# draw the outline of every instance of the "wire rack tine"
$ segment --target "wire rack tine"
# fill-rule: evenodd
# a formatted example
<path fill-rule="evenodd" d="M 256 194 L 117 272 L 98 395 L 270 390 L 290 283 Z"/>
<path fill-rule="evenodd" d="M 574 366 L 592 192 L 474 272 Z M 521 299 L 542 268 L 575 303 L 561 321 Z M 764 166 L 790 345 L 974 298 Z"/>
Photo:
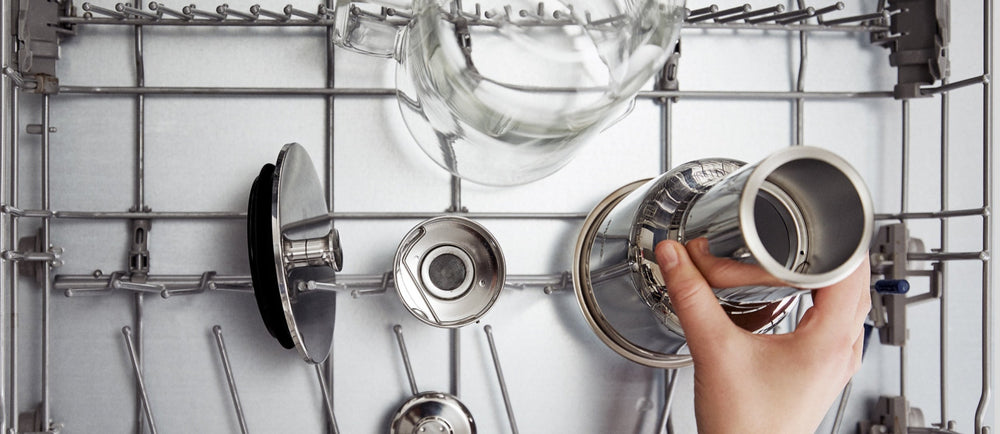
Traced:
<path fill-rule="evenodd" d="M 88 2 L 84 2 L 81 6 L 83 10 L 87 12 L 96 13 L 119 19 L 124 19 L 128 18 L 128 16 L 119 12 L 101 7 L 93 5 Z"/>
<path fill-rule="evenodd" d="M 410 360 L 403 335 L 401 325 L 397 324 L 393 326 L 393 331 L 396 337 L 398 345 L 400 349 L 411 391 L 413 396 L 419 394 L 419 390 L 416 384 Z"/>
<path fill-rule="evenodd" d="M 175 10 L 165 6 L 164 4 L 156 2 L 150 2 L 148 6 L 149 9 L 158 12 L 162 15 L 168 15 L 173 17 L 184 21 L 188 21 L 194 18 L 194 16 L 190 14 L 187 14 L 181 11 Z"/>
<path fill-rule="evenodd" d="M 113 283 L 119 279 L 123 273 L 117 271 L 112 273 L 108 284 L 103 288 L 70 288 L 64 290 L 64 295 L 67 297 L 108 294 L 114 291 Z"/>
<path fill-rule="evenodd" d="M 789 12 L 790 15 L 783 19 L 777 19 L 774 21 L 778 24 L 785 25 L 805 20 L 814 16 L 816 11 L 812 6 L 807 8 L 798 10 L 797 11 Z"/>
<path fill-rule="evenodd" d="M 763 9 L 753 10 L 740 14 L 715 19 L 717 23 L 727 23 L 735 21 L 742 20 L 769 14 L 780 13 L 785 10 L 785 6 L 782 4 L 777 4 L 777 5 Z"/>
<path fill-rule="evenodd" d="M 215 12 L 207 11 L 199 9 L 193 4 L 192 5 L 186 6 L 181 11 L 188 15 L 198 16 L 218 21 L 222 21 L 226 19 L 226 16 L 219 14 Z"/>
<path fill-rule="evenodd" d="M 133 340 L 133 335 L 131 327 L 125 325 L 121 330 L 123 335 L 127 350 L 129 354 L 131 363 L 135 374 L 144 411 L 149 427 L 151 433 L 156 434 L 157 432 L 144 381 L 144 377 L 138 359 Z"/>
<path fill-rule="evenodd" d="M 161 284 L 156 284 L 135 282 L 127 281 L 119 279 L 117 280 L 112 279 L 111 284 L 114 289 L 127 290 L 137 292 L 142 292 L 161 293 L 166 288 Z"/>
<path fill-rule="evenodd" d="M 328 418 L 331 423 L 333 434 L 339 434 L 339 429 L 333 407 L 332 402 L 332 398 L 329 391 L 326 386 L 327 383 L 324 377 L 321 364 L 313 365 L 317 378 L 320 387 L 322 392 L 324 406 Z"/>
<path fill-rule="evenodd" d="M 739 14 L 748 12 L 752 10 L 752 8 L 748 3 L 743 5 L 739 6 L 693 17 L 689 17 L 686 21 L 690 23 L 695 23 L 712 19 L 716 19 L 735 14 Z"/>
<path fill-rule="evenodd" d="M 121 3 L 116 3 L 115 9 L 117 12 L 141 18 L 144 18 L 152 20 L 157 20 L 161 19 L 162 13 L 158 11 L 150 12 L 135 8 L 127 4 Z"/>
<path fill-rule="evenodd" d="M 518 430 L 513 410 L 506 383 L 501 366 L 493 334 L 491 325 L 486 325 L 484 329 L 488 342 L 495 369 L 505 406 L 511 428 L 512 434 L 518 434 Z"/>
<path fill-rule="evenodd" d="M 322 19 L 319 15 L 307 12 L 296 8 L 290 4 L 285 6 L 284 11 L 286 15 L 293 16 L 297 16 L 312 21 L 319 21 Z"/>
<path fill-rule="evenodd" d="M 846 5 L 842 2 L 838 1 L 838 2 L 832 5 L 815 10 L 815 16 L 817 20 L 820 24 L 824 24 L 824 15 L 833 12 L 843 10 Z"/>
<path fill-rule="evenodd" d="M 212 281 L 217 273 L 214 271 L 208 271 L 203 273 L 197 287 L 185 289 L 163 289 L 160 293 L 161 297 L 165 299 L 175 295 L 189 295 L 202 293 L 211 289 L 215 289 L 215 283 Z"/>
<path fill-rule="evenodd" d="M 712 5 L 705 7 L 693 10 L 689 10 L 687 14 L 689 18 L 695 17 L 701 15 L 713 13 L 718 12 L 719 8 L 717 4 L 712 4 Z"/>
<path fill-rule="evenodd" d="M 351 291 L 351 297 L 354 298 L 365 295 L 371 295 L 384 293 L 388 291 L 390 285 L 394 287 L 394 277 L 392 272 L 384 272 L 382 275 L 379 287 L 371 289 L 356 289 Z"/>
<path fill-rule="evenodd" d="M 215 337 L 216 343 L 227 379 L 227 381 L 242 434 L 248 434 L 248 430 L 244 413 L 238 393 L 226 346 L 223 337 L 221 325 L 215 325 L 212 330 Z"/>
<path fill-rule="evenodd" d="M 805 16 L 810 16 L 815 13 L 815 9 L 811 7 L 804 9 L 799 9 L 776 14 L 749 19 L 746 22 L 750 24 L 759 24 L 773 21 L 778 22 L 797 19 L 800 19 Z"/>
<path fill-rule="evenodd" d="M 256 21 L 259 17 L 259 13 L 255 15 L 252 11 L 249 13 L 234 9 L 229 7 L 228 4 L 224 4 L 217 7 L 216 12 L 222 15 L 237 17 L 249 21 Z"/>
<path fill-rule="evenodd" d="M 285 13 L 280 13 L 272 11 L 262 8 L 258 3 L 250 7 L 250 11 L 252 14 L 264 16 L 280 22 L 284 22 L 290 20 L 292 15 Z"/>
<path fill-rule="evenodd" d="M 834 20 L 825 21 L 824 25 L 831 26 L 871 20 L 888 20 L 888 12 L 884 11 L 882 12 L 865 14 L 841 18 Z"/>
<path fill-rule="evenodd" d="M 557 291 L 565 289 L 572 285 L 572 275 L 569 271 L 564 271 L 561 276 L 559 283 L 551 285 L 546 285 L 543 287 L 543 291 L 547 296 Z"/>
<path fill-rule="evenodd" d="M 321 4 L 318 9 L 318 15 L 325 19 L 333 19 L 335 16 L 335 10 L 327 7 Z"/>

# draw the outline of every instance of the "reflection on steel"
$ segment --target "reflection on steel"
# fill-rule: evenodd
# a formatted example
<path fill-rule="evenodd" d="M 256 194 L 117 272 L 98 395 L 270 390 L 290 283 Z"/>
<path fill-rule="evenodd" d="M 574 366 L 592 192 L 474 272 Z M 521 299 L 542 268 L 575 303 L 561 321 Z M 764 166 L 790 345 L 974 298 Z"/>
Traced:
<path fill-rule="evenodd" d="M 750 286 L 715 290 L 724 309 L 737 324 L 752 332 L 767 332 L 793 308 L 800 288 L 815 288 L 829 285 L 846 277 L 866 255 L 874 219 L 870 197 L 859 175 L 845 161 L 827 151 L 808 147 L 793 147 L 780 151 L 756 164 L 746 166 L 735 160 L 709 159 L 684 164 L 649 182 L 640 181 L 623 187 L 603 200 L 588 217 L 578 240 L 574 263 L 574 286 L 586 319 L 602 341 L 625 358 L 654 367 L 673 368 L 689 365 L 691 357 L 675 354 L 684 345 L 683 332 L 672 309 L 653 248 L 665 238 L 684 242 L 705 236 L 713 255 L 748 263 L 792 287 Z"/>
<path fill-rule="evenodd" d="M 389 434 L 406 434 L 427 432 L 431 433 L 442 432 L 456 434 L 473 434 L 477 432 L 475 423 L 467 407 L 455 397 L 448 394 L 436 392 L 423 392 L 414 396 L 404 403 L 396 412 L 391 422 Z"/>
<path fill-rule="evenodd" d="M 396 289 L 402 302 L 409 312 L 424 323 L 439 327 L 460 327 L 478 320 L 485 315 L 496 301 L 504 285 L 506 274 L 503 254 L 495 238 L 481 225 L 463 217 L 445 216 L 424 221 L 409 231 L 400 243 L 393 262 Z"/>
<path fill-rule="evenodd" d="M 324 192 L 309 155 L 301 145 L 294 143 L 283 146 L 275 165 L 266 164 L 251 187 L 247 223 L 250 266 L 255 296 L 263 320 L 269 332 L 286 348 L 295 348 L 308 363 L 321 364 L 328 356 L 332 346 L 336 301 L 336 293 L 329 291 L 300 291 L 298 283 L 310 281 L 327 282 L 333 280 L 341 265 L 340 242 L 330 220 Z"/>

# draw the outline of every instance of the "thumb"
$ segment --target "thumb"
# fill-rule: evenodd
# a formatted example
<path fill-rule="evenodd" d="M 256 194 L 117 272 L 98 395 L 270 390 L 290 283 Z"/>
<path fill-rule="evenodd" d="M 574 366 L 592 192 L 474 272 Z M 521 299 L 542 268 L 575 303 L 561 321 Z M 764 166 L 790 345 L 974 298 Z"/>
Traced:
<path fill-rule="evenodd" d="M 696 354 L 711 347 L 732 332 L 735 327 L 723 310 L 708 283 L 693 263 L 686 250 L 680 243 L 670 240 L 659 242 L 655 250 L 657 262 L 664 278 L 671 304 L 679 319 L 692 354 Z"/>

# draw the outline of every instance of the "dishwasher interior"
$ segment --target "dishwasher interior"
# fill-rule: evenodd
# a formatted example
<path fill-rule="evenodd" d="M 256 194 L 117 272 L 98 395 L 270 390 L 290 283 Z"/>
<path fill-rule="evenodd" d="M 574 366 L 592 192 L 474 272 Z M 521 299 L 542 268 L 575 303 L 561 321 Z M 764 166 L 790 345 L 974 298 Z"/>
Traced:
<path fill-rule="evenodd" d="M 227 5 L 140 4 L 94 1 L 4 0 L 3 16 L 2 260 L 0 288 L 2 426 L 5 432 L 385 432 L 400 405 L 418 391 L 441 391 L 460 398 L 481 432 L 622 433 L 695 432 L 692 370 L 653 369 L 620 358 L 597 338 L 581 313 L 572 282 L 573 250 L 584 219 L 598 201 L 625 184 L 657 175 L 680 163 L 714 156 L 754 162 L 784 147 L 805 144 L 832 150 L 859 170 L 873 195 L 878 229 L 873 247 L 873 280 L 908 280 L 908 294 L 876 293 L 875 327 L 862 368 L 831 408 L 818 432 L 955 432 L 985 434 L 995 425 L 992 290 L 992 3 L 933 1 L 782 2 L 778 4 L 690 3 L 679 45 L 660 74 L 640 91 L 628 115 L 592 138 L 568 164 L 544 179 L 508 188 L 464 182 L 436 165 L 412 141 L 396 98 L 396 60 L 359 55 L 333 45 L 335 4 L 230 1 Z M 299 143 L 311 156 L 343 249 L 343 268 L 338 274 L 333 348 L 326 363 L 313 366 L 269 337 L 252 295 L 247 248 L 247 202 L 254 177 L 288 143 Z M 397 297 L 392 258 L 405 234 L 423 220 L 444 215 L 463 215 L 489 229 L 504 253 L 507 281 L 487 315 L 459 329 L 433 328 L 411 315 Z M 921 74 L 939 75 L 924 83 L 899 66 L 895 40 L 926 36 L 940 44 L 922 50 Z M 514 11 L 518 19 L 544 21 L 569 3 L 539 3 L 538 11 Z M 905 30 L 892 25 L 908 13 L 934 24 Z"/>

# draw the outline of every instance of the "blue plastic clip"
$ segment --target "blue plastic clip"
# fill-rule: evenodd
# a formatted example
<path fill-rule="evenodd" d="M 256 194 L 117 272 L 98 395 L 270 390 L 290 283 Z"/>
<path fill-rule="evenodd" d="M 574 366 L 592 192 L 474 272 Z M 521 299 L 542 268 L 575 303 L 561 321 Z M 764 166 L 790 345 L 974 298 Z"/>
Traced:
<path fill-rule="evenodd" d="M 877 280 L 874 285 L 875 289 L 878 293 L 889 294 L 904 294 L 908 292 L 910 288 L 910 286 L 907 280 Z"/>

